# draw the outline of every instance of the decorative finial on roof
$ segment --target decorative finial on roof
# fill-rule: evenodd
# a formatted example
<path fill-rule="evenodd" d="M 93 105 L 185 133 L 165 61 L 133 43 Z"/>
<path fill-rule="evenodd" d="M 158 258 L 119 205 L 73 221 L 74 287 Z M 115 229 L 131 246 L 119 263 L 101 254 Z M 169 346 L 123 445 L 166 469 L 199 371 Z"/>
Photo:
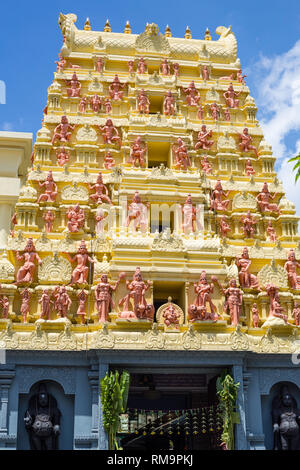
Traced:
<path fill-rule="evenodd" d="M 211 34 L 208 28 L 207 28 L 205 32 L 205 38 L 203 39 L 208 40 L 212 40 Z"/>
<path fill-rule="evenodd" d="M 111 32 L 111 27 L 108 19 L 107 18 L 104 28 L 104 32 Z"/>
<path fill-rule="evenodd" d="M 89 18 L 87 18 L 84 25 L 84 30 L 90 31 L 91 30 L 91 26 Z"/>
<path fill-rule="evenodd" d="M 168 24 L 165 29 L 165 31 L 164 36 L 167 37 L 172 37 L 171 29 L 170 28 Z"/>
<path fill-rule="evenodd" d="M 191 39 L 192 37 L 191 31 L 189 27 L 187 25 L 184 38 L 187 39 Z"/>
<path fill-rule="evenodd" d="M 124 31 L 125 34 L 131 34 L 132 32 L 129 21 L 127 20 Z"/>

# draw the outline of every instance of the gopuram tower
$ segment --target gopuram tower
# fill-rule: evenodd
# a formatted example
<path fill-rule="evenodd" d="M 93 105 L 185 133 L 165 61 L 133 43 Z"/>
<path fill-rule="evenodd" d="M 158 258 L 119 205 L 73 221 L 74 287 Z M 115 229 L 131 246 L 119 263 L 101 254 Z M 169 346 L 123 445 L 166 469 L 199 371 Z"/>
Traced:
<path fill-rule="evenodd" d="M 142 357 L 159 350 L 159 362 L 175 353 L 191 354 L 186 360 L 201 363 L 204 352 L 208 366 L 210 353 L 228 365 L 234 363 L 234 354 L 253 354 L 272 357 L 297 351 L 298 329 L 300 322 L 300 250 L 297 218 L 294 204 L 288 200 L 274 170 L 275 158 L 256 118 L 257 109 L 246 83 L 237 54 L 237 42 L 231 28 L 217 27 L 218 40 L 213 41 L 208 30 L 203 40 L 193 39 L 188 28 L 184 38 L 173 38 L 169 27 L 162 35 L 155 24 L 148 24 L 142 34 L 133 34 L 128 22 L 123 33 L 112 33 L 109 21 L 102 32 L 93 31 L 88 20 L 81 31 L 76 26 L 76 15 L 59 15 L 63 41 L 53 82 L 49 87 L 42 128 L 38 131 L 26 184 L 21 190 L 12 223 L 12 230 L 0 261 L 1 301 L 0 339 L 8 351 L 81 352 L 113 353 L 115 363 L 142 351 Z M 235 378 L 243 385 L 243 369 L 240 362 L 235 365 Z M 247 448 L 245 431 L 238 444 Z"/>

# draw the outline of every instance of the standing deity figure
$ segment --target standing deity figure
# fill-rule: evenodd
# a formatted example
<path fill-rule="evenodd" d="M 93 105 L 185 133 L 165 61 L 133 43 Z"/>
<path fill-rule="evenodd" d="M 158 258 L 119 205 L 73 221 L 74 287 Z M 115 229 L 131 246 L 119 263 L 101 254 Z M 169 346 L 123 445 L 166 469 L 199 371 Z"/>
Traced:
<path fill-rule="evenodd" d="M 169 305 L 164 308 L 161 315 L 164 320 L 164 324 L 168 327 L 176 326 L 174 327 L 178 329 L 179 327 L 180 314 L 175 308 L 174 306 L 170 301 Z"/>
<path fill-rule="evenodd" d="M 134 62 L 135 61 L 132 60 L 128 61 L 128 70 L 130 74 L 133 74 L 134 72 Z"/>
<path fill-rule="evenodd" d="M 221 181 L 219 180 L 218 179 L 214 189 L 210 197 L 210 210 L 214 210 L 218 211 L 218 210 L 222 211 L 227 210 L 230 201 L 229 199 L 223 200 L 222 199 L 223 196 L 227 198 L 230 192 L 230 191 L 225 192 L 222 187 Z"/>
<path fill-rule="evenodd" d="M 196 294 L 196 297 L 193 303 L 188 307 L 189 319 L 192 322 L 198 320 L 207 320 L 218 321 L 218 316 L 216 306 L 212 303 L 211 295 L 214 290 L 214 284 L 208 282 L 207 278 L 206 271 L 202 271 L 200 278 L 198 283 L 194 283 L 194 290 Z M 207 310 L 207 304 L 209 303 L 210 311 Z"/>
<path fill-rule="evenodd" d="M 83 210 L 81 209 L 79 204 L 77 204 L 73 207 L 70 207 L 67 212 L 67 217 L 68 221 L 67 224 L 67 228 L 71 233 L 75 233 L 77 232 L 84 227 L 85 219 L 85 214 Z"/>
<path fill-rule="evenodd" d="M 229 108 L 225 108 L 224 113 L 225 121 L 229 122 L 231 121 L 231 117 L 230 110 Z"/>
<path fill-rule="evenodd" d="M 258 328 L 259 326 L 260 317 L 259 316 L 259 311 L 256 303 L 254 303 L 251 310 L 252 314 L 252 324 L 254 328 Z"/>
<path fill-rule="evenodd" d="M 90 102 L 91 108 L 94 113 L 98 113 L 101 110 L 102 102 L 101 98 L 96 94 L 95 95 L 94 94 L 90 100 Z"/>
<path fill-rule="evenodd" d="M 266 231 L 270 241 L 274 243 L 275 242 L 277 241 L 277 235 L 275 230 L 272 224 L 272 221 L 270 220 L 269 219 L 267 229 Z"/>
<path fill-rule="evenodd" d="M 63 57 L 61 53 L 58 54 L 59 60 L 60 61 L 55 61 L 56 65 L 57 63 L 57 68 L 56 72 L 61 73 L 63 72 L 66 67 L 67 63 L 66 59 Z"/>
<path fill-rule="evenodd" d="M 171 69 L 167 59 L 164 59 L 160 66 L 160 71 L 163 76 L 169 76 L 171 73 Z"/>
<path fill-rule="evenodd" d="M 171 91 L 169 91 L 165 97 L 164 99 L 163 106 L 164 114 L 168 116 L 173 116 L 175 113 L 175 99 L 173 96 Z"/>
<path fill-rule="evenodd" d="M 220 116 L 220 108 L 217 104 L 216 102 L 215 102 L 211 104 L 210 107 L 212 117 L 215 121 L 219 120 Z"/>
<path fill-rule="evenodd" d="M 253 236 L 255 232 L 255 226 L 258 222 L 254 219 L 249 210 L 245 217 L 243 216 L 241 217 L 241 221 L 243 225 L 243 230 L 245 238 L 253 238 Z"/>
<path fill-rule="evenodd" d="M 236 257 L 236 264 L 239 269 L 240 267 L 239 276 L 239 282 L 242 288 L 248 288 L 260 290 L 258 281 L 257 277 L 249 272 L 249 270 L 251 263 L 247 247 L 245 247 L 242 252 L 242 253 L 240 257 Z"/>
<path fill-rule="evenodd" d="M 177 147 L 173 146 L 173 151 L 175 155 L 175 160 L 176 158 L 175 165 L 176 169 L 179 170 L 181 169 L 186 170 L 190 167 L 191 167 L 191 161 L 187 151 L 187 148 L 184 142 L 181 138 L 177 138 Z"/>
<path fill-rule="evenodd" d="M 63 166 L 70 161 L 70 153 L 67 151 L 66 151 L 64 146 L 63 146 L 56 150 L 56 152 L 57 162 L 59 166 Z"/>
<path fill-rule="evenodd" d="M 108 195 L 108 191 L 107 187 L 103 182 L 102 174 L 101 171 L 98 174 L 96 182 L 94 185 L 89 185 L 89 189 L 91 190 L 95 189 L 95 193 L 90 195 L 90 199 L 95 203 L 101 204 L 102 203 L 112 204 L 111 200 Z"/>
<path fill-rule="evenodd" d="M 54 129 L 54 133 L 52 139 L 52 146 L 56 140 L 58 140 L 62 142 L 67 142 L 69 141 L 76 126 L 77 125 L 70 125 L 66 116 L 65 115 L 61 117 L 61 123 Z"/>
<path fill-rule="evenodd" d="M 103 73 L 104 63 L 103 59 L 100 57 L 98 57 L 95 64 L 96 71 L 101 74 Z"/>
<path fill-rule="evenodd" d="M 244 86 L 245 84 L 245 80 L 243 79 L 247 77 L 247 75 L 243 75 L 242 73 L 242 70 L 240 69 L 237 73 L 237 78 L 238 82 L 243 84 Z"/>
<path fill-rule="evenodd" d="M 208 150 L 213 146 L 214 142 L 213 140 L 209 140 L 210 137 L 212 137 L 212 130 L 207 131 L 206 125 L 202 125 L 201 130 L 198 134 L 197 137 L 197 141 L 195 145 L 195 150 L 201 149 L 204 150 Z"/>
<path fill-rule="evenodd" d="M 24 260 L 24 264 L 19 269 L 16 276 L 16 284 L 27 283 L 32 283 L 36 267 L 34 261 L 36 260 L 39 264 L 43 264 L 41 259 L 36 252 L 32 237 L 29 237 L 26 245 L 24 249 L 24 254 L 20 255 L 18 250 L 16 256 L 18 261 Z"/>
<path fill-rule="evenodd" d="M 263 185 L 262 191 L 257 195 L 256 200 L 258 203 L 261 212 L 276 212 L 280 215 L 281 212 L 277 204 L 273 203 L 272 205 L 269 200 L 274 200 L 277 195 L 277 193 L 276 193 L 272 196 L 270 192 L 269 191 L 267 182 L 266 181 Z"/>
<path fill-rule="evenodd" d="M 23 318 L 23 322 L 26 323 L 27 321 L 27 315 L 29 314 L 30 310 L 30 301 L 32 294 L 26 287 L 24 290 L 20 292 L 21 298 L 21 302 L 20 313 L 22 314 Z"/>
<path fill-rule="evenodd" d="M 146 232 L 148 226 L 147 213 L 147 209 L 149 204 L 146 205 L 142 203 L 141 198 L 138 191 L 136 191 L 132 201 L 128 208 L 128 213 L 126 221 L 126 227 L 129 227 L 132 221 L 134 232 L 139 228 L 142 232 Z"/>
<path fill-rule="evenodd" d="M 213 170 L 211 165 L 209 161 L 208 160 L 208 156 L 206 155 L 204 155 L 202 160 L 200 160 L 200 164 L 204 173 L 207 175 L 211 174 Z"/>
<path fill-rule="evenodd" d="M 249 159 L 247 159 L 245 167 L 245 172 L 248 177 L 254 175 L 256 173 L 251 163 L 251 160 Z"/>
<path fill-rule="evenodd" d="M 173 70 L 175 77 L 179 77 L 179 69 L 180 67 L 178 63 L 173 63 Z"/>
<path fill-rule="evenodd" d="M 67 87 L 68 86 L 69 86 L 67 89 L 67 93 L 68 97 L 80 97 L 81 85 L 81 84 L 77 77 L 76 72 L 74 72 L 71 80 L 66 80 Z"/>
<path fill-rule="evenodd" d="M 126 286 L 129 291 L 130 292 L 119 301 L 119 306 L 124 309 L 120 314 L 120 318 L 126 318 L 128 319 L 133 318 L 153 320 L 154 310 L 154 306 L 151 304 L 147 304 L 145 297 L 146 291 L 150 288 L 151 284 L 149 280 L 144 283 L 141 272 L 139 267 L 137 267 L 135 272 L 132 282 L 126 281 Z M 132 305 L 131 300 L 133 303 L 133 309 Z"/>
<path fill-rule="evenodd" d="M 238 97 L 240 95 L 241 91 L 239 92 L 235 92 L 233 86 L 231 82 L 228 88 L 228 89 L 223 95 L 225 99 L 227 107 L 230 108 L 238 108 L 239 106 L 240 101 L 237 99 L 235 98 Z"/>
<path fill-rule="evenodd" d="M 250 152 L 252 149 L 257 157 L 258 157 L 258 152 L 256 148 L 252 144 L 251 146 L 252 138 L 248 132 L 248 128 L 244 128 L 243 133 L 241 134 L 239 133 L 240 144 L 239 145 L 240 147 L 242 152 Z"/>
<path fill-rule="evenodd" d="M 86 302 L 88 298 L 88 294 L 86 293 L 84 289 L 82 289 L 77 293 L 78 303 L 78 308 L 76 314 L 77 315 L 81 318 L 81 324 L 85 324 L 85 319 L 87 315 L 86 308 Z"/>
<path fill-rule="evenodd" d="M 294 307 L 292 312 L 292 316 L 293 316 L 295 320 L 295 324 L 296 326 L 300 326 L 300 307 L 298 302 L 294 302 Z"/>
<path fill-rule="evenodd" d="M 279 288 L 272 284 L 267 284 L 266 286 L 266 290 L 267 294 L 270 298 L 270 302 L 269 317 L 276 317 L 282 319 L 287 325 L 288 321 L 287 315 L 284 314 L 285 309 L 281 306 L 279 292 Z"/>
<path fill-rule="evenodd" d="M 86 96 L 83 96 L 81 99 L 81 100 L 79 104 L 79 112 L 83 114 L 85 113 L 88 105 L 88 100 Z"/>
<path fill-rule="evenodd" d="M 10 303 L 9 302 L 9 298 L 6 296 L 1 296 L 0 299 L 0 304 L 2 308 L 2 318 L 4 319 L 8 319 L 9 315 L 9 307 Z"/>
<path fill-rule="evenodd" d="M 57 187 L 56 183 L 55 183 L 52 175 L 52 171 L 49 171 L 45 181 L 43 182 L 39 182 L 39 186 L 41 187 L 45 187 L 45 192 L 40 195 L 37 201 L 38 204 L 42 202 L 55 202 L 58 193 L 57 191 Z"/>
<path fill-rule="evenodd" d="M 201 104 L 200 104 L 197 112 L 197 116 L 199 120 L 203 121 L 204 117 L 204 110 Z"/>
<path fill-rule="evenodd" d="M 44 289 L 40 301 L 39 299 L 38 303 L 41 304 L 41 311 L 40 318 L 45 318 L 46 320 L 50 320 L 50 316 L 52 305 L 54 305 L 54 303 L 51 299 L 51 291 L 50 293 L 49 289 Z"/>
<path fill-rule="evenodd" d="M 274 438 L 274 450 L 291 451 L 300 450 L 300 411 L 297 406 L 297 400 L 291 395 L 287 386 L 283 385 L 278 395 L 276 395 L 272 402 L 272 418 Z"/>
<path fill-rule="evenodd" d="M 58 285 L 54 291 L 53 295 L 55 299 L 55 309 L 57 313 L 60 318 L 67 318 L 72 303 L 71 299 L 68 294 L 65 286 L 64 286 L 59 287 Z"/>
<path fill-rule="evenodd" d="M 43 214 L 43 218 L 45 222 L 45 228 L 46 232 L 50 233 L 51 232 L 53 227 L 53 223 L 56 217 L 54 212 L 50 210 L 48 210 Z"/>
<path fill-rule="evenodd" d="M 119 80 L 118 75 L 116 74 L 112 83 L 110 84 L 109 89 L 110 98 L 117 101 L 122 100 L 124 93 L 124 92 L 120 90 L 123 90 L 126 84 L 127 83 L 121 84 L 121 82 Z"/>
<path fill-rule="evenodd" d="M 141 136 L 138 136 L 135 140 L 131 146 L 130 152 L 130 156 L 128 162 L 130 164 L 134 167 L 139 167 L 143 168 L 145 165 L 145 156 L 147 149 L 146 145 L 142 144 Z"/>
<path fill-rule="evenodd" d="M 184 204 L 182 209 L 183 217 L 183 221 L 182 228 L 185 234 L 190 234 L 188 233 L 198 231 L 201 229 L 201 225 L 199 220 L 198 219 L 198 211 L 193 205 L 191 194 L 188 194 L 188 196 Z"/>
<path fill-rule="evenodd" d="M 122 278 L 124 277 L 125 273 L 120 273 L 119 278 L 114 286 L 109 283 L 107 274 L 102 274 L 95 290 L 95 306 L 98 313 L 99 322 L 103 323 L 108 321 L 108 316 L 109 312 L 113 309 L 115 305 L 112 298 L 112 294 L 117 288 Z"/>
<path fill-rule="evenodd" d="M 205 64 L 202 68 L 201 75 L 202 73 L 202 79 L 206 81 L 208 81 L 210 79 L 210 75 L 208 66 L 206 65 Z"/>
<path fill-rule="evenodd" d="M 141 89 L 137 97 L 137 104 L 138 110 L 140 114 L 149 114 L 150 102 L 144 89 Z"/>
<path fill-rule="evenodd" d="M 111 144 L 118 143 L 119 146 L 121 146 L 121 139 L 119 135 L 119 133 L 117 129 L 113 124 L 112 120 L 108 119 L 103 127 L 99 126 L 99 128 L 102 133 L 105 144 Z"/>
<path fill-rule="evenodd" d="M 142 56 L 139 60 L 139 61 L 137 65 L 137 73 L 140 74 L 145 74 L 147 71 L 147 66 L 144 58 Z"/>
<path fill-rule="evenodd" d="M 222 237 L 225 238 L 227 237 L 227 233 L 230 232 L 231 232 L 231 228 L 227 222 L 226 221 L 226 217 L 224 214 L 221 218 L 219 226 L 220 232 Z"/>
<path fill-rule="evenodd" d="M 84 240 L 82 240 L 76 255 L 72 258 L 67 252 L 66 255 L 68 259 L 71 263 L 77 263 L 77 267 L 73 270 L 70 285 L 79 284 L 86 284 L 88 279 L 89 268 L 87 264 L 90 263 L 95 263 L 95 260 L 91 258 L 88 254 L 87 248 Z"/>
<path fill-rule="evenodd" d="M 107 98 L 109 97 L 105 98 L 104 102 L 105 112 L 106 114 L 110 114 L 112 110 L 112 106 L 109 98 Z"/>
<path fill-rule="evenodd" d="M 16 226 L 18 222 L 17 219 L 17 213 L 15 212 L 12 217 L 11 219 L 12 229 L 11 228 L 10 233 L 11 237 L 14 237 L 15 233 L 15 224 Z"/>
<path fill-rule="evenodd" d="M 106 222 L 107 211 L 104 211 L 101 206 L 98 206 L 95 216 L 96 224 L 95 230 L 97 235 L 102 234 L 104 231 L 104 229 Z"/>
<path fill-rule="evenodd" d="M 224 292 L 225 297 L 226 301 L 224 305 L 225 313 L 229 308 L 229 312 L 231 320 L 231 325 L 236 326 L 239 324 L 242 309 L 243 295 L 243 291 L 237 287 L 236 279 L 231 279 L 229 282 L 229 286 Z"/>
<path fill-rule="evenodd" d="M 300 264 L 296 260 L 295 252 L 292 248 L 289 252 L 288 257 L 288 261 L 285 263 L 284 268 L 287 272 L 288 274 L 288 278 L 290 285 L 292 289 L 300 289 L 300 277 L 297 273 L 297 268 L 300 268 Z"/>
<path fill-rule="evenodd" d="M 112 156 L 110 152 L 111 151 L 108 151 L 105 156 L 104 159 L 104 168 L 111 170 L 115 165 L 115 160 Z"/>
<path fill-rule="evenodd" d="M 183 89 L 185 88 L 181 87 L 182 91 L 186 94 L 186 100 L 188 105 L 191 106 L 195 106 L 199 105 L 201 97 L 200 93 L 196 89 L 194 81 L 192 81 L 187 88 Z"/>

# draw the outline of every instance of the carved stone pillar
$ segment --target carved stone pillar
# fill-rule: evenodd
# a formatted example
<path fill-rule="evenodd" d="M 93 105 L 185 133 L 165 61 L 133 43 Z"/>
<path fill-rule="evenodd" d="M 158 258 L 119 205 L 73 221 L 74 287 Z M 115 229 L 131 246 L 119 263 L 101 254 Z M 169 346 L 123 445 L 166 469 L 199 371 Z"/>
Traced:
<path fill-rule="evenodd" d="M 246 421 L 245 398 L 244 386 L 243 373 L 243 365 L 233 365 L 233 375 L 235 383 L 239 382 L 240 384 L 238 391 L 236 408 L 239 413 L 240 417 L 240 424 L 236 424 L 235 441 L 235 450 L 247 450 L 248 446 L 246 428 Z"/>
<path fill-rule="evenodd" d="M 99 412 L 99 398 L 100 394 L 99 387 L 99 370 L 97 365 L 95 364 L 96 365 L 92 365 L 88 373 L 88 376 L 91 388 L 92 394 L 91 392 L 92 400 L 92 416 L 91 433 L 94 434 L 98 434 Z"/>
<path fill-rule="evenodd" d="M 10 387 L 13 380 L 15 376 L 15 370 L 1 370 L 0 373 L 0 433 L 8 433 L 8 413 L 9 391 Z"/>

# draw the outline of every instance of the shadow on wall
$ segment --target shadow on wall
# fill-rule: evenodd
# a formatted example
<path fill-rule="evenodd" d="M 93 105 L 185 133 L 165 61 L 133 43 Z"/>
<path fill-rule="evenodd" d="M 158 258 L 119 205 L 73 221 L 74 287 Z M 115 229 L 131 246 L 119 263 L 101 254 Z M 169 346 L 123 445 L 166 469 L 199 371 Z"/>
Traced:
<path fill-rule="evenodd" d="M 38 382 L 31 387 L 29 394 L 19 394 L 18 419 L 17 448 L 19 450 L 30 450 L 29 436 L 24 424 L 24 418 L 26 411 L 28 408 L 30 398 L 39 391 L 39 385 L 42 383 L 46 385 L 47 391 L 50 394 L 57 400 L 57 406 L 61 413 L 60 428 L 60 434 L 58 440 L 58 450 L 73 450 L 74 422 L 74 395 L 65 395 L 64 391 L 61 385 L 54 381 L 43 381 Z"/>
<path fill-rule="evenodd" d="M 269 395 L 261 397 L 262 409 L 263 428 L 265 437 L 265 446 L 267 450 L 273 450 L 274 440 L 273 436 L 272 415 L 272 402 L 275 396 L 279 394 L 283 385 L 287 386 L 289 391 L 297 401 L 298 408 L 300 408 L 300 391 L 298 387 L 294 383 L 290 382 L 279 382 L 271 388 Z"/>

